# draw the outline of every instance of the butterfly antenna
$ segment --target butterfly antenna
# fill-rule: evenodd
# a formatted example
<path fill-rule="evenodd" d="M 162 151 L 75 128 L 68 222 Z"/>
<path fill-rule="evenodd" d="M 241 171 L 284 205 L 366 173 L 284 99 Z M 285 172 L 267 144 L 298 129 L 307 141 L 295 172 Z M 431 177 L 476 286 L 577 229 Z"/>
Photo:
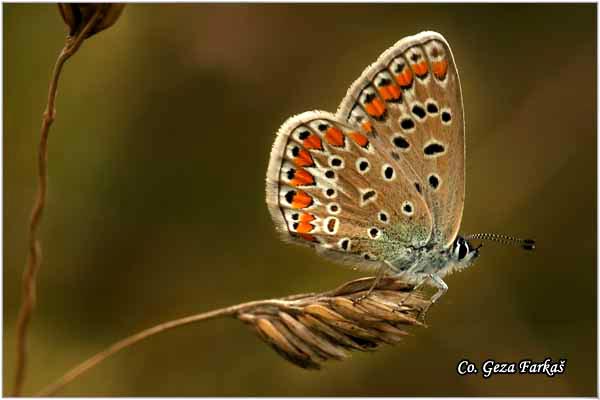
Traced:
<path fill-rule="evenodd" d="M 526 250 L 531 250 L 535 249 L 535 241 L 531 239 L 522 239 L 506 235 L 489 233 L 480 233 L 476 234 L 473 234 L 466 237 L 467 240 L 474 239 L 485 240 L 497 242 L 505 244 L 513 245 L 517 245 Z"/>

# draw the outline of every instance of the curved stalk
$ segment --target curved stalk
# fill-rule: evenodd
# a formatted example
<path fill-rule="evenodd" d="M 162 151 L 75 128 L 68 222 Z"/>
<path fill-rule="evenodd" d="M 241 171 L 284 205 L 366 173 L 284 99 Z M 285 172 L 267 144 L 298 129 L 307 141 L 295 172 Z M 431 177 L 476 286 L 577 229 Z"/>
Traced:
<path fill-rule="evenodd" d="M 134 334 L 119 341 L 81 363 L 67 372 L 55 382 L 47 386 L 35 394 L 35 396 L 44 397 L 51 396 L 84 373 L 112 355 L 143 340 L 162 332 L 186 325 L 219 317 L 228 316 L 234 316 L 246 309 L 259 306 L 267 306 L 271 305 L 286 306 L 288 302 L 277 300 L 263 300 L 261 301 L 253 301 L 198 314 L 162 323 Z"/>
<path fill-rule="evenodd" d="M 27 356 L 27 337 L 30 319 L 36 302 L 36 284 L 37 274 L 40 268 L 42 256 L 40 240 L 38 238 L 38 232 L 45 206 L 47 189 L 47 170 L 48 142 L 49 130 L 55 118 L 55 102 L 59 79 L 64 65 L 69 58 L 76 53 L 89 32 L 101 16 L 101 11 L 97 11 L 82 30 L 74 37 L 68 37 L 66 42 L 55 63 L 49 87 L 47 106 L 43 114 L 40 140 L 38 150 L 38 189 L 31 214 L 29 226 L 29 251 L 27 263 L 22 278 L 22 301 L 17 320 L 16 331 L 16 364 L 14 385 L 12 395 L 17 396 L 21 395 L 26 376 Z"/>

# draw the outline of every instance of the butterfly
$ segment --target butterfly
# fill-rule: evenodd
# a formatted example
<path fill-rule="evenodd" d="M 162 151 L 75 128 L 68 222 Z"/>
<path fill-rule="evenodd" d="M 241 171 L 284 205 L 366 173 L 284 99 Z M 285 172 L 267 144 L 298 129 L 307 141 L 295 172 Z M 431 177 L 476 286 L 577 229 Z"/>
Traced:
<path fill-rule="evenodd" d="M 486 239 L 518 244 L 527 249 L 534 249 L 534 241 L 493 234 L 459 235 L 465 196 L 465 127 L 460 80 L 452 52 L 446 39 L 439 33 L 428 31 L 401 39 L 371 64 L 351 86 L 335 114 L 323 111 L 309 111 L 290 118 L 279 128 L 270 156 L 266 179 L 266 200 L 272 219 L 285 240 L 310 246 L 324 256 L 363 269 L 378 272 L 378 278 L 385 274 L 400 276 L 419 285 L 427 280 L 439 290 L 430 299 L 433 304 L 448 288 L 442 277 L 471 265 L 480 253 L 471 243 L 471 239 Z"/>

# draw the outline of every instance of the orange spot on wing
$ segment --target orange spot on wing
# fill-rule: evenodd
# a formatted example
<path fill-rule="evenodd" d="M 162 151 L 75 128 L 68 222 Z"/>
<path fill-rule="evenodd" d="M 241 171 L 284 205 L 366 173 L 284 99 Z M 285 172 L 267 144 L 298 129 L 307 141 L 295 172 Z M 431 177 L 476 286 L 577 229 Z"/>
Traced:
<path fill-rule="evenodd" d="M 310 134 L 307 138 L 303 140 L 303 144 L 305 148 L 310 149 L 316 149 L 321 150 L 323 149 L 321 140 L 318 136 L 314 134 Z"/>
<path fill-rule="evenodd" d="M 301 222 L 297 225 L 296 232 L 304 234 L 311 232 L 314 228 L 313 224 Z"/>
<path fill-rule="evenodd" d="M 333 232 L 336 224 L 337 223 L 335 219 L 330 219 L 327 224 L 327 228 L 329 232 Z"/>
<path fill-rule="evenodd" d="M 370 121 L 367 121 L 362 124 L 363 129 L 368 133 L 371 133 L 373 129 Z"/>
<path fill-rule="evenodd" d="M 316 219 L 312 214 L 307 213 L 303 213 L 300 217 L 300 222 L 304 223 L 308 223 Z"/>
<path fill-rule="evenodd" d="M 395 74 L 395 79 L 398 84 L 402 87 L 407 87 L 411 85 L 412 81 L 412 73 L 409 68 L 405 67 L 402 72 L 396 75 Z"/>
<path fill-rule="evenodd" d="M 395 101 L 401 98 L 401 92 L 400 88 L 396 85 L 394 84 L 390 84 L 390 85 L 379 87 L 378 91 L 382 98 L 386 101 Z"/>
<path fill-rule="evenodd" d="M 416 75 L 420 77 L 426 75 L 427 71 L 428 71 L 428 67 L 426 62 L 422 62 L 420 63 L 412 65 Z"/>
<path fill-rule="evenodd" d="M 367 138 L 367 137 L 360 133 L 356 132 L 350 132 L 349 135 L 354 141 L 356 143 L 363 148 L 367 146 L 369 142 Z"/>
<path fill-rule="evenodd" d="M 374 98 L 370 103 L 366 104 L 365 105 L 365 109 L 368 114 L 376 118 L 382 117 L 386 110 L 385 106 L 382 101 L 378 98 Z"/>
<path fill-rule="evenodd" d="M 377 108 L 380 115 L 384 113 L 386 111 L 386 107 L 384 103 L 378 98 L 377 98 L 373 100 L 373 103 Z"/>
<path fill-rule="evenodd" d="M 311 196 L 306 193 L 302 191 L 298 191 L 294 196 L 291 203 L 293 209 L 299 209 L 308 207 L 313 204 L 313 200 Z"/>
<path fill-rule="evenodd" d="M 297 169 L 294 174 L 293 178 L 290 182 L 291 185 L 296 186 L 310 185 L 314 184 L 314 177 L 304 169 Z"/>
<path fill-rule="evenodd" d="M 324 137 L 328 144 L 335 146 L 340 147 L 344 145 L 344 136 L 341 130 L 333 126 L 328 128 L 324 136 Z"/>
<path fill-rule="evenodd" d="M 447 72 L 448 64 L 447 60 L 443 60 L 441 61 L 433 62 L 432 65 L 432 69 L 434 74 L 438 79 L 443 80 L 445 77 Z"/>
<path fill-rule="evenodd" d="M 314 162 L 311 155 L 310 155 L 308 151 L 302 149 L 298 151 L 298 156 L 295 157 L 294 160 L 295 165 L 301 167 L 305 167 L 314 165 Z"/>

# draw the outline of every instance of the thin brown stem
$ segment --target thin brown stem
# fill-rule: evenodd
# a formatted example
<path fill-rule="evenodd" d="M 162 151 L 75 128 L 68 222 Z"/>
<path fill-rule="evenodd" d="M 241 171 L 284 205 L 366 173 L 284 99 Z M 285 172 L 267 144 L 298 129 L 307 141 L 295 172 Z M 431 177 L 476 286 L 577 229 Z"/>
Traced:
<path fill-rule="evenodd" d="M 29 226 L 29 251 L 27 263 L 22 278 L 22 301 L 18 316 L 16 327 L 16 364 L 14 386 L 12 396 L 21 396 L 26 375 L 27 357 L 27 336 L 29 324 L 36 301 L 36 277 L 41 265 L 41 245 L 37 236 L 45 205 L 47 189 L 47 162 L 49 129 L 55 118 L 55 103 L 58 84 L 62 69 L 66 61 L 75 54 L 90 31 L 101 16 L 101 11 L 97 11 L 82 30 L 74 37 L 68 37 L 66 42 L 56 61 L 49 87 L 47 104 L 43 116 L 40 140 L 38 150 L 38 189 L 31 214 Z"/>
<path fill-rule="evenodd" d="M 240 304 L 190 316 L 162 323 L 132 335 L 117 342 L 81 363 L 66 373 L 56 381 L 39 391 L 34 395 L 41 397 L 51 396 L 81 375 L 107 358 L 122 350 L 154 335 L 165 331 L 186 325 L 219 317 L 236 315 L 247 309 L 259 306 L 286 306 L 290 302 L 279 300 L 263 300 L 261 301 L 254 301 Z"/>
<path fill-rule="evenodd" d="M 395 277 L 364 278 L 351 281 L 333 290 L 320 293 L 297 294 L 280 298 L 247 302 L 162 323 L 134 334 L 115 343 L 81 363 L 35 394 L 37 396 L 51 396 L 103 361 L 116 353 L 156 334 L 194 323 L 220 317 L 232 317 L 252 327 L 261 338 L 287 360 L 303 368 L 320 368 L 320 364 L 330 359 L 346 359 L 350 350 L 371 351 L 380 345 L 397 343 L 407 335 L 404 329 L 409 326 L 424 326 L 418 320 L 431 303 L 419 294 L 413 295 L 414 286 Z M 370 289 L 370 297 L 363 296 Z"/>

